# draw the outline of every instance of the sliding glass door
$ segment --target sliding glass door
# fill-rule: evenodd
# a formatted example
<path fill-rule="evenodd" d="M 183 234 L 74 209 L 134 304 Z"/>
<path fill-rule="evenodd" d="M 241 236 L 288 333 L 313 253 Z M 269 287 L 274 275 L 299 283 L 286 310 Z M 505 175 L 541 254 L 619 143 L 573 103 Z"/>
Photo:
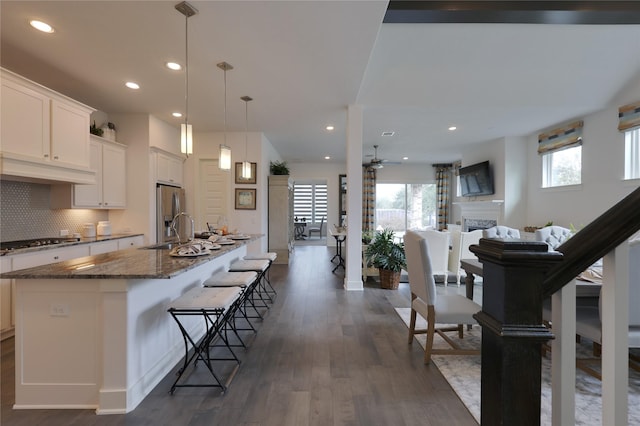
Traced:
<path fill-rule="evenodd" d="M 436 210 L 436 184 L 390 184 L 378 183 L 376 187 L 376 230 L 391 228 L 399 236 L 403 236 L 406 229 L 424 229 L 430 226 L 435 226 L 437 221 Z"/>

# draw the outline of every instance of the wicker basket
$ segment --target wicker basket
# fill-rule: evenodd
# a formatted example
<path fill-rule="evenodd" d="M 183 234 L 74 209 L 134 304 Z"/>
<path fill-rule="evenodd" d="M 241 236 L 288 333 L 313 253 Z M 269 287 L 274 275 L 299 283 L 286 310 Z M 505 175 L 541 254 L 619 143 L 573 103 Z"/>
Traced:
<path fill-rule="evenodd" d="M 379 271 L 380 283 L 381 288 L 394 290 L 398 289 L 401 275 L 402 273 L 380 268 L 377 270 Z"/>

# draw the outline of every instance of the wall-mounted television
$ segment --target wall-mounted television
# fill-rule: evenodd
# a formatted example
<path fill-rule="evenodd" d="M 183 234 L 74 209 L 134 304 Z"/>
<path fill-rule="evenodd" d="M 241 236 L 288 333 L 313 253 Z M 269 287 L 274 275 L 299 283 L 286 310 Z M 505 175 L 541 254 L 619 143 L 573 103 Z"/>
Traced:
<path fill-rule="evenodd" d="M 459 173 L 461 193 L 461 196 L 468 197 L 494 194 L 493 176 L 492 175 L 489 161 L 483 162 L 460 168 Z"/>

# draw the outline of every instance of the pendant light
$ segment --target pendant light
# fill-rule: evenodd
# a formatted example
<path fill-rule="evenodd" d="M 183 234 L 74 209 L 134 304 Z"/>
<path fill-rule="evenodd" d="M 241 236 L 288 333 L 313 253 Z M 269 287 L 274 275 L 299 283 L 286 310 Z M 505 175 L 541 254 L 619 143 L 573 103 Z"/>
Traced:
<path fill-rule="evenodd" d="M 226 74 L 228 70 L 232 70 L 233 66 L 226 62 L 222 62 L 217 64 L 218 67 L 224 71 L 224 143 L 220 145 L 219 156 L 219 167 L 221 170 L 230 171 L 231 169 L 231 150 L 227 144 L 227 133 L 226 129 L 227 117 L 227 83 Z"/>
<path fill-rule="evenodd" d="M 185 16 L 185 109 L 184 122 L 181 126 L 181 153 L 185 154 L 187 158 L 191 154 L 193 153 L 193 147 L 192 126 L 188 121 L 188 96 L 189 92 L 188 79 L 188 18 L 198 13 L 198 10 L 185 1 L 175 5 L 176 9 Z"/>
<path fill-rule="evenodd" d="M 248 96 L 242 96 L 241 98 L 245 103 L 245 153 L 244 160 L 242 163 L 241 171 L 241 175 L 242 179 L 246 179 L 247 180 L 252 179 L 251 163 L 247 161 L 248 149 L 248 102 L 254 100 Z"/>

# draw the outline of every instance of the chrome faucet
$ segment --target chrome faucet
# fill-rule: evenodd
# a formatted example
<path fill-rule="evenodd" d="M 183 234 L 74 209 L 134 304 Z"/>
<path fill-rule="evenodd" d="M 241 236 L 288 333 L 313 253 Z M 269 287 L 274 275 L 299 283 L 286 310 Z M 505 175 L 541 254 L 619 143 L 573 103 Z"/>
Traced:
<path fill-rule="evenodd" d="M 176 227 L 177 221 L 180 216 L 186 216 L 190 220 L 191 224 L 191 228 L 190 235 L 186 242 L 194 240 L 195 230 L 195 226 L 194 219 L 188 214 L 184 212 L 179 212 L 181 213 L 176 214 L 173 219 L 171 223 L 170 227 L 176 235 L 178 242 L 178 244 L 182 243 L 181 238 L 178 232 Z"/>

